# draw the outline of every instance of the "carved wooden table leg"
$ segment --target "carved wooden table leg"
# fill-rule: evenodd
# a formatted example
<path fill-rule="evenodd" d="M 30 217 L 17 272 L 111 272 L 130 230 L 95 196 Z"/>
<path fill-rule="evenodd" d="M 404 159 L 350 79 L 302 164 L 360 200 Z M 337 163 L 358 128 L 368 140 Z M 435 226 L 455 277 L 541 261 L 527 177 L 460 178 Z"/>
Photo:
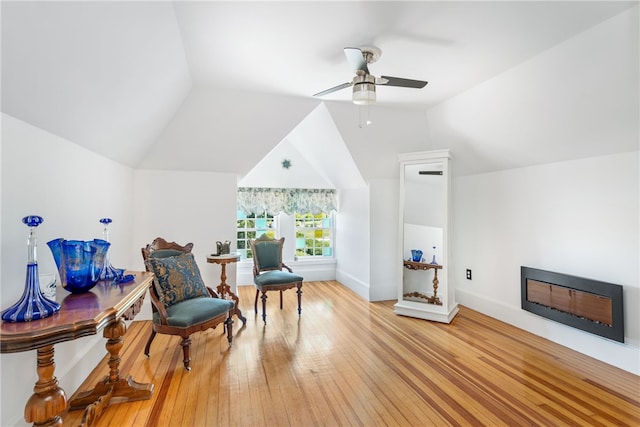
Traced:
<path fill-rule="evenodd" d="M 239 299 L 231 290 L 230 286 L 226 282 L 226 262 L 221 262 L 221 282 L 216 289 L 221 299 L 227 299 L 227 295 L 234 301 L 235 305 L 234 312 L 243 323 L 244 326 L 246 323 L 246 318 L 242 314 L 239 308 Z"/>
<path fill-rule="evenodd" d="M 119 355 L 123 342 L 122 336 L 126 333 L 126 322 L 121 318 L 106 326 L 102 334 L 107 340 L 106 348 L 110 356 L 108 363 L 110 370 L 110 374 L 101 381 L 97 383 L 94 389 L 90 391 L 78 394 L 70 403 L 70 410 L 85 409 L 88 405 L 92 404 L 101 397 L 111 392 L 111 398 L 121 397 L 126 401 L 135 401 L 139 400 L 150 399 L 153 391 L 153 384 L 144 384 L 134 381 L 130 376 L 126 379 L 120 378 L 119 371 L 120 358 Z"/>
<path fill-rule="evenodd" d="M 102 396 L 96 401 L 88 406 L 85 410 L 81 421 L 78 427 L 91 427 L 95 426 L 98 420 L 102 414 L 108 406 L 110 402 L 111 397 L 113 393 L 113 388 L 111 387 L 106 394 Z"/>
<path fill-rule="evenodd" d="M 34 393 L 27 402 L 25 408 L 24 417 L 27 422 L 31 422 L 35 426 L 62 426 L 62 420 L 61 415 L 67 407 L 67 398 L 63 389 L 59 387 L 58 381 L 54 374 L 55 367 L 54 358 L 54 349 L 53 344 L 37 349 L 37 368 L 38 380 L 34 387 Z"/>

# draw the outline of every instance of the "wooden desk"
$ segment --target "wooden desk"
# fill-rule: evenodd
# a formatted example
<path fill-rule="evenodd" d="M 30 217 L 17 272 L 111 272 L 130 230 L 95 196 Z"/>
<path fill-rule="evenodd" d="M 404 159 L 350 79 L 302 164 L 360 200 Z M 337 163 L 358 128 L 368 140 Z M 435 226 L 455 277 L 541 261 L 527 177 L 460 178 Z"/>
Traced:
<path fill-rule="evenodd" d="M 243 327 L 246 323 L 246 319 L 242 314 L 239 308 L 239 299 L 226 282 L 226 264 L 231 263 L 236 263 L 240 258 L 240 253 L 230 253 L 232 254 L 216 255 L 211 255 L 207 256 L 207 263 L 221 264 L 221 283 L 217 286 L 216 290 L 220 298 L 233 300 L 235 304 L 234 307 L 234 313 L 243 323 Z"/>
<path fill-rule="evenodd" d="M 403 297 L 415 297 L 425 299 L 427 303 L 438 305 L 442 305 L 442 303 L 437 295 L 437 291 L 439 283 L 438 276 L 438 269 L 443 269 L 442 265 L 436 264 L 431 264 L 427 263 L 404 260 L 403 263 L 405 268 L 412 270 L 427 270 L 432 269 L 434 270 L 433 289 L 433 296 L 428 296 L 423 294 L 416 291 L 403 294 Z"/>
<path fill-rule="evenodd" d="M 14 323 L 2 322 L 0 326 L 0 353 L 13 353 L 37 349 L 37 368 L 38 380 L 34 387 L 34 393 L 27 402 L 25 409 L 25 420 L 39 426 L 62 426 L 62 413 L 67 409 L 86 409 L 82 425 L 90 425 L 108 404 L 111 397 L 118 397 L 125 401 L 149 399 L 153 391 L 153 384 L 139 384 L 129 377 L 125 379 L 119 376 L 120 351 L 126 329 L 125 320 L 132 320 L 140 310 L 147 288 L 152 284 L 153 274 L 146 272 L 126 272 L 135 275 L 135 281 L 122 284 L 113 285 L 111 281 L 100 281 L 90 292 L 83 294 L 72 294 L 59 287 L 57 291 L 56 301 L 62 305 L 59 312 L 47 318 L 28 322 Z M 93 390 L 79 395 L 67 403 L 66 393 L 59 385 L 54 373 L 54 344 L 72 340 L 85 336 L 97 334 L 101 330 L 107 339 L 106 348 L 110 356 L 109 362 L 110 372 Z"/>

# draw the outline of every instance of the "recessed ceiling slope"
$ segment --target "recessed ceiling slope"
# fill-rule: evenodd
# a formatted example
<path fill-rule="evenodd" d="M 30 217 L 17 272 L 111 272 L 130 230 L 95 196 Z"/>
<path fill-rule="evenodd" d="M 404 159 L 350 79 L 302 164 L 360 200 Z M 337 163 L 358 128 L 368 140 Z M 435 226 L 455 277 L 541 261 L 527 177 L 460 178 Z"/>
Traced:
<path fill-rule="evenodd" d="M 13 116 L 124 164 L 136 166 L 144 153 L 157 137 L 189 91 L 191 79 L 172 5 L 168 2 L 53 2 L 2 2 L 2 111 Z"/>
<path fill-rule="evenodd" d="M 366 184 L 343 139 L 325 105 L 321 104 L 317 107 L 292 131 L 288 138 L 291 142 L 315 169 L 321 172 L 334 188 L 343 189 L 352 189 L 364 187 Z"/>
<path fill-rule="evenodd" d="M 244 176 L 265 156 L 291 132 L 317 104 L 317 100 L 209 87 L 196 87 L 191 92 L 178 111 L 140 164 L 140 168 L 155 169 L 210 171 L 236 173 L 240 176 Z"/>
<path fill-rule="evenodd" d="M 239 186 L 244 186 L 282 188 L 321 188 L 352 189 L 366 187 L 365 182 L 349 152 L 324 104 L 317 107 L 295 127 L 292 131 L 245 176 L 239 182 Z M 291 160 L 291 167 L 287 169 L 282 168 L 282 159 Z"/>
<path fill-rule="evenodd" d="M 294 147 L 289 139 L 285 138 L 264 157 L 259 162 L 249 173 L 239 180 L 238 185 L 240 187 L 281 188 L 335 188 L 332 184 L 326 180 L 321 171 L 316 170 L 314 166 L 307 162 L 305 156 Z M 288 163 L 283 165 L 284 161 Z"/>

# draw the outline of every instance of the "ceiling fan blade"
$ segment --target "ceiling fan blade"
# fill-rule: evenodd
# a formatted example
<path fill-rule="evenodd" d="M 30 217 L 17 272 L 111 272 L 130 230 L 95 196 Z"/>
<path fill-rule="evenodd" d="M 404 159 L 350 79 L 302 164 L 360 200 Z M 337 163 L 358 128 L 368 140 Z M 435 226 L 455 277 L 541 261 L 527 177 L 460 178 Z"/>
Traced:
<path fill-rule="evenodd" d="M 382 84 L 388 86 L 402 87 L 413 88 L 422 88 L 426 86 L 428 82 L 424 81 L 408 79 L 393 77 L 385 76 L 381 76 L 381 78 L 387 80 L 387 82 Z"/>
<path fill-rule="evenodd" d="M 353 85 L 353 82 L 347 82 L 323 91 L 317 93 L 312 96 L 321 96 L 338 91 L 339 90 L 349 87 Z"/>
<path fill-rule="evenodd" d="M 361 49 L 357 48 L 346 47 L 344 50 L 346 56 L 349 63 L 355 71 L 361 70 L 365 72 L 365 74 L 370 74 L 368 69 L 366 60 Z"/>

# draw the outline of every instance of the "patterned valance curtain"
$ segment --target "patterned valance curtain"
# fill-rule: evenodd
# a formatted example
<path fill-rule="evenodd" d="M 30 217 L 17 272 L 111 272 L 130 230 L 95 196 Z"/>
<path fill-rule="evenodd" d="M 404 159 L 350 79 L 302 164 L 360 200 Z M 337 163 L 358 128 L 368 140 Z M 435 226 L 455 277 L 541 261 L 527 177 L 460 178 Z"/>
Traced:
<path fill-rule="evenodd" d="M 242 187 L 238 189 L 237 205 L 238 209 L 246 214 L 260 214 L 266 211 L 268 214 L 276 215 L 282 212 L 290 215 L 295 212 L 302 213 L 310 213 L 315 214 L 337 210 L 336 195 L 336 190 L 330 189 L 287 189 L 265 188 L 252 188 Z"/>

